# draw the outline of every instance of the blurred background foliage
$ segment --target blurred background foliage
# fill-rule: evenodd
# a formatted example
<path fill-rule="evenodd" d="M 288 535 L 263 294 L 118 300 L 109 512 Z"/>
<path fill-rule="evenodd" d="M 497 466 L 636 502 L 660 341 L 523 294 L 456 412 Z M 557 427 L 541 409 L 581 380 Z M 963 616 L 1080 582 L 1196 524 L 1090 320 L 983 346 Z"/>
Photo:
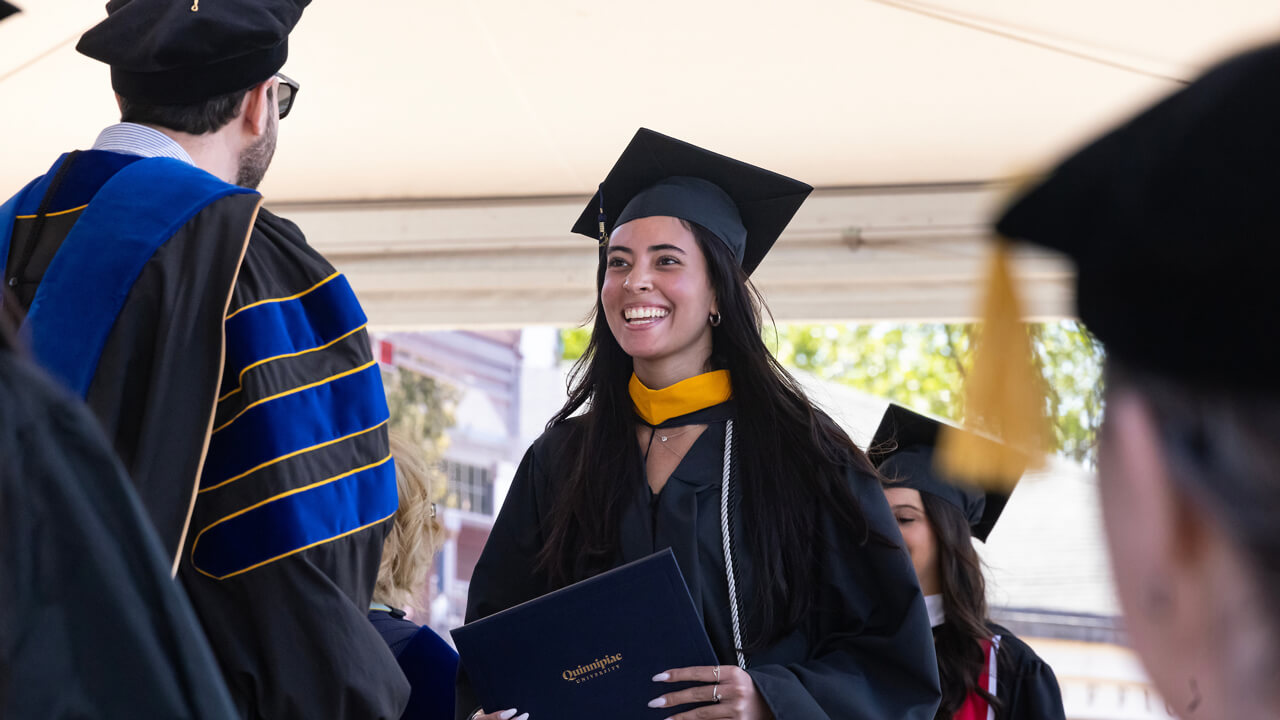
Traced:
<path fill-rule="evenodd" d="M 429 481 L 432 489 L 444 489 L 445 479 L 442 467 L 443 456 L 448 444 L 447 431 L 455 422 L 453 409 L 459 395 L 454 388 L 433 378 L 399 367 L 383 368 L 382 376 L 390 414 L 389 430 L 404 437 L 421 450 L 424 464 L 430 474 Z"/>
<path fill-rule="evenodd" d="M 763 338 L 784 365 L 940 417 L 958 421 L 964 420 L 962 384 L 970 364 L 978 327 L 973 324 L 919 323 L 877 323 L 873 324 L 786 324 L 765 327 Z M 1047 414 L 1053 421 L 1056 451 L 1061 455 L 1092 468 L 1097 435 L 1102 416 L 1103 396 L 1102 380 L 1103 348 L 1079 322 L 1069 320 L 1027 324 L 1032 347 L 1047 383 Z M 576 328 L 561 332 L 564 359 L 575 360 L 584 352 L 590 335 L 589 328 Z"/>

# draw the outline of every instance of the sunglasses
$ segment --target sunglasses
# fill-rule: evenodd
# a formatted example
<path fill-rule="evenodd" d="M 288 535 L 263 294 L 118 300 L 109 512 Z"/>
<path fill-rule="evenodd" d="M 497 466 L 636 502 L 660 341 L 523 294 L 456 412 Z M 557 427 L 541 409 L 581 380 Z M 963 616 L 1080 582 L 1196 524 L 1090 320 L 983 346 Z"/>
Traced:
<path fill-rule="evenodd" d="M 300 87 L 299 83 L 281 73 L 276 73 L 275 77 L 280 81 L 277 92 L 278 115 L 279 119 L 283 119 L 288 115 L 292 108 Z"/>

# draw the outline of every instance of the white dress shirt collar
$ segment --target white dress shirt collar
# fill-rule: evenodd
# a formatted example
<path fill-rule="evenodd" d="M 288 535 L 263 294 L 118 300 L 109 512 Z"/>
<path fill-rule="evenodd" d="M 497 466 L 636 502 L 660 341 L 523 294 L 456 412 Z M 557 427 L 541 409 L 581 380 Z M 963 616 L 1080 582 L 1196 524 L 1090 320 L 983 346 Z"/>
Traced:
<path fill-rule="evenodd" d="M 121 122 L 106 128 L 100 133 L 92 149 L 136 155 L 144 157 L 166 157 L 181 161 L 194 166 L 194 161 L 182 146 L 166 134 L 148 126 L 127 122 Z"/>

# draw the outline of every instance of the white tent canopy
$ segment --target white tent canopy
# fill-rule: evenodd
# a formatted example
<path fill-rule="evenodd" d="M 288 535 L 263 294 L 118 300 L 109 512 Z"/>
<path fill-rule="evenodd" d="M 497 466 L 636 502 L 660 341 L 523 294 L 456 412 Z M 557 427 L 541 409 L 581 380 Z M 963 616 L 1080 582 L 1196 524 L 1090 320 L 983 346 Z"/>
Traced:
<path fill-rule="evenodd" d="M 1280 29 L 1280 4 L 1255 0 L 1079 0 L 1071 4 L 1038 0 L 795 0 L 785 3 L 694 1 L 470 0 L 454 3 L 391 0 L 345 3 L 322 0 L 309 7 L 293 37 L 286 72 L 303 83 L 296 111 L 283 123 L 279 152 L 263 189 L 273 207 L 287 213 L 351 276 L 376 322 L 404 326 L 574 322 L 590 307 L 593 248 L 566 229 L 636 127 L 647 126 L 808 181 L 821 188 L 758 275 L 780 319 L 962 317 L 970 313 L 983 223 L 1001 196 L 985 185 L 1038 167 L 1137 107 L 1172 90 L 1226 52 L 1270 38 Z M 74 52 L 75 39 L 103 15 L 101 0 L 16 0 L 25 12 L 0 25 L 0 188 L 17 189 L 67 148 L 84 147 L 115 116 L 106 68 Z M 1067 313 L 1068 277 L 1061 265 L 1033 255 L 1019 269 L 1038 280 L 1032 308 L 1045 316 Z"/>

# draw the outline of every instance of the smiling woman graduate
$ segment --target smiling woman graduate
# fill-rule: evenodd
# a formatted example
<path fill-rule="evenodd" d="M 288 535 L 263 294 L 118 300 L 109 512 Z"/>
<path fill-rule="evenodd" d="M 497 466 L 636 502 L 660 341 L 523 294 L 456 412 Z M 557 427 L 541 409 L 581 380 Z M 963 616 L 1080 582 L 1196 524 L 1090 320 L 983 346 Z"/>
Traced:
<path fill-rule="evenodd" d="M 573 230 L 600 240 L 594 325 L 590 345 L 577 367 L 569 399 L 525 455 L 470 583 L 469 622 L 665 548 L 673 550 L 721 666 L 672 669 L 655 677 L 652 708 L 670 708 L 675 718 L 725 718 L 932 719 L 940 693 L 925 605 L 870 461 L 826 415 L 812 405 L 761 339 L 761 301 L 748 279 L 812 189 L 806 185 L 642 128 L 609 174 Z M 505 708 L 477 709 L 464 671 L 459 678 L 458 716 L 509 717 Z M 700 682 L 687 690 L 666 693 L 667 682 Z M 722 526 L 722 492 L 728 501 Z"/>

